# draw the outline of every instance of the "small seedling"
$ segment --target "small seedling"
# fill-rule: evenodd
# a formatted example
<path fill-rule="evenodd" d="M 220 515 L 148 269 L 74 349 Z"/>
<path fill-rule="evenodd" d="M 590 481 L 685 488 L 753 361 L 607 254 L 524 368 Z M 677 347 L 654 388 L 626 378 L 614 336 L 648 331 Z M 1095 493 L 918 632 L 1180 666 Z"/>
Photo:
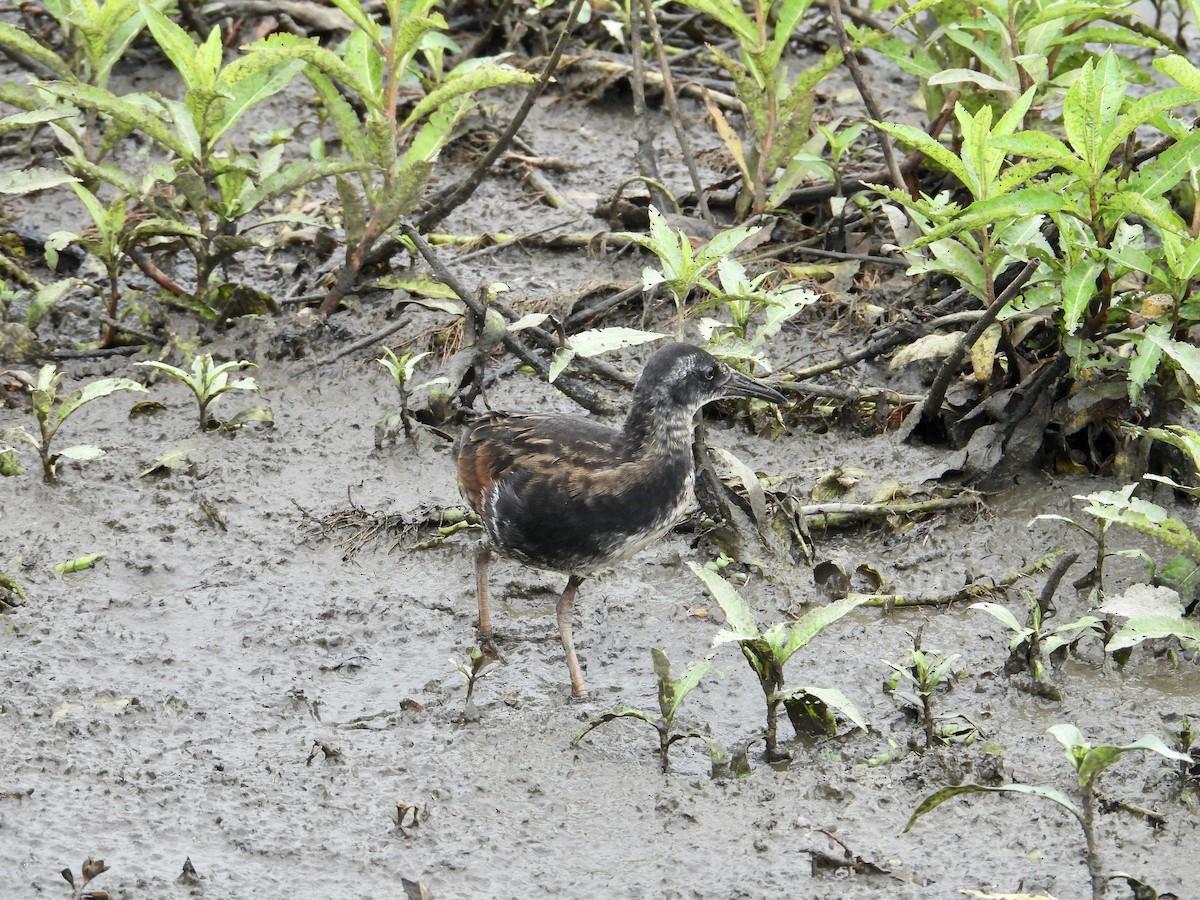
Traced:
<path fill-rule="evenodd" d="M 407 440 L 412 441 L 412 417 L 409 411 L 409 402 L 412 395 L 421 390 L 429 388 L 436 384 L 449 384 L 448 379 L 444 377 L 435 378 L 410 387 L 418 363 L 431 354 L 427 351 L 414 356 L 411 352 L 398 357 L 391 348 L 383 347 L 384 357 L 375 360 L 389 372 L 397 388 L 400 404 L 400 413 L 386 415 L 376 426 L 376 447 L 381 446 L 384 438 L 389 432 L 393 432 L 397 423 L 401 426 Z"/>
<path fill-rule="evenodd" d="M 1056 613 L 1051 601 L 1058 585 L 1079 554 L 1071 553 L 1061 558 L 1050 574 L 1040 596 L 1027 594 L 1030 610 L 1028 624 L 1022 626 L 1007 608 L 995 602 L 981 602 L 972 604 L 970 608 L 983 610 L 1005 625 L 1012 634 L 1009 646 L 1010 655 L 1005 664 L 1005 673 L 1011 675 L 1026 671 L 1031 679 L 1030 691 L 1037 696 L 1058 701 L 1062 699 L 1061 693 L 1051 680 L 1050 663 L 1059 662 L 1069 649 L 1086 636 L 1103 637 L 1103 624 L 1098 617 L 1087 615 L 1069 623 L 1048 628 L 1047 621 Z"/>
<path fill-rule="evenodd" d="M 35 437 L 23 428 L 15 430 L 17 435 L 36 449 L 40 457 L 45 483 L 57 483 L 57 462 L 63 458 L 77 460 L 92 460 L 105 456 L 102 449 L 92 445 L 76 445 L 55 453 L 51 452 L 50 445 L 61 425 L 79 408 L 97 399 L 119 391 L 146 392 L 145 387 L 129 379 L 120 377 L 100 379 L 61 396 L 59 390 L 64 374 L 51 364 L 41 367 L 32 394 L 32 408 L 39 427 L 39 435 Z"/>
<path fill-rule="evenodd" d="M 193 358 L 189 371 L 160 361 L 147 361 L 136 364 L 155 368 L 181 381 L 193 392 L 198 404 L 200 430 L 209 430 L 215 422 L 208 415 L 209 407 L 223 394 L 233 390 L 243 390 L 258 391 L 258 386 L 252 377 L 241 378 L 234 381 L 229 380 L 230 372 L 247 367 L 255 367 L 254 363 L 244 360 L 232 361 L 216 364 L 210 354 L 202 354 Z M 218 424 L 227 427 L 235 427 L 257 418 L 269 417 L 269 412 L 263 406 L 255 406 L 241 412 L 230 421 Z"/>
<path fill-rule="evenodd" d="M 725 613 L 727 628 L 716 635 L 714 645 L 736 641 L 758 679 L 766 705 L 765 745 L 767 762 L 788 760 L 788 753 L 778 751 L 776 731 L 778 707 L 782 704 L 797 732 L 816 728 L 831 737 L 835 732 L 837 725 L 833 710 L 839 711 L 858 727 L 866 730 L 867 723 L 855 706 L 840 690 L 807 686 L 784 690 L 784 666 L 793 654 L 805 646 L 826 628 L 868 600 L 868 595 L 850 596 L 811 610 L 796 621 L 779 623 L 761 631 L 747 603 L 728 582 L 711 570 L 689 563 L 693 571 L 704 583 Z"/>
<path fill-rule="evenodd" d="M 70 868 L 64 868 L 61 872 L 62 876 L 73 889 L 72 900 L 108 900 L 108 892 L 100 890 L 88 890 L 88 884 L 110 868 L 101 860 L 95 860 L 89 857 L 82 864 L 80 872 L 81 878 L 80 883 L 76 883 L 75 876 Z"/>
<path fill-rule="evenodd" d="M 469 655 L 469 664 L 452 659 L 450 661 L 467 682 L 466 702 L 470 703 L 476 682 L 481 678 L 491 673 L 493 664 L 497 661 L 498 657 L 495 653 L 475 647 L 471 651 Z"/>
<path fill-rule="evenodd" d="M 888 683 L 888 690 L 896 697 L 911 705 L 917 712 L 924 725 L 927 750 L 943 740 L 937 727 L 938 718 L 934 713 L 933 694 L 943 682 L 948 685 L 956 673 L 955 668 L 961 658 L 960 654 L 943 655 L 934 650 L 921 650 L 922 628 L 911 636 L 913 648 L 907 659 L 900 663 L 887 662 L 894 672 Z"/>
<path fill-rule="evenodd" d="M 1170 748 L 1157 736 L 1147 735 L 1132 743 L 1120 746 L 1106 745 L 1091 747 L 1077 727 L 1071 724 L 1058 724 L 1046 730 L 1066 749 L 1066 757 L 1075 772 L 1080 803 L 1074 801 L 1056 789 L 1042 785 L 1012 784 L 993 786 L 966 784 L 944 788 L 925 798 L 911 816 L 904 831 L 908 832 L 919 818 L 949 799 L 966 794 L 986 792 L 1005 792 L 1037 797 L 1055 803 L 1073 815 L 1080 824 L 1085 836 L 1087 865 L 1091 882 L 1093 900 L 1102 900 L 1107 879 L 1103 871 L 1095 830 L 1096 795 L 1095 784 L 1101 774 L 1127 752 L 1142 750 L 1151 751 L 1176 762 L 1192 764 L 1191 757 Z"/>
<path fill-rule="evenodd" d="M 583 737 L 601 725 L 623 718 L 630 718 L 644 721 L 657 731 L 659 739 L 659 751 L 662 769 L 665 774 L 669 769 L 669 748 L 678 741 L 694 738 L 706 742 L 715 769 L 724 759 L 724 753 L 710 738 L 695 730 L 673 733 L 674 720 L 681 703 L 699 683 L 711 665 L 711 659 L 705 658 L 691 662 L 678 679 L 674 678 L 668 657 L 660 648 L 652 648 L 653 664 L 658 687 L 658 701 L 661 714 L 657 717 L 640 709 L 623 706 L 594 718 L 572 741 L 572 746 L 578 746 Z"/>

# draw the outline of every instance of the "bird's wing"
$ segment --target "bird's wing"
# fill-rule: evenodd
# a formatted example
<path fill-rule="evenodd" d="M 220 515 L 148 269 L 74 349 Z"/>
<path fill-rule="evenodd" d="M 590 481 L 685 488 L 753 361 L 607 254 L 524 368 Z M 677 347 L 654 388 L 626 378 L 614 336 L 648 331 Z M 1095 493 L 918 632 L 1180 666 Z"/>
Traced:
<path fill-rule="evenodd" d="M 483 499 L 493 486 L 506 482 L 532 480 L 574 497 L 586 491 L 595 471 L 613 466 L 617 454 L 620 434 L 613 429 L 577 418 L 488 413 L 473 421 L 461 436 L 455 448 L 460 488 L 473 508 L 480 512 Z"/>

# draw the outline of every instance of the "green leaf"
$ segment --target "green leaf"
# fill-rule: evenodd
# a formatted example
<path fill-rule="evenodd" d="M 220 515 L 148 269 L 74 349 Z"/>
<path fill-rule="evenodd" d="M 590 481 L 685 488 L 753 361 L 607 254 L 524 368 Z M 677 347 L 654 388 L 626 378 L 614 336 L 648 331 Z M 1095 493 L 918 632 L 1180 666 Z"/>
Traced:
<path fill-rule="evenodd" d="M 840 712 L 857 727 L 864 731 L 869 730 L 868 722 L 856 706 L 842 691 L 831 688 L 820 688 L 812 686 L 805 686 L 776 692 L 773 698 L 780 701 L 795 700 L 802 700 L 806 696 L 814 697 L 827 707 L 834 709 Z"/>
<path fill-rule="evenodd" d="M 374 44 L 382 44 L 382 28 L 366 11 L 358 0 L 331 0 L 334 6 L 347 15 L 356 26 L 362 30 Z"/>
<path fill-rule="evenodd" d="M 988 613 L 998 620 L 1011 631 L 1019 633 L 1024 629 L 1010 610 L 998 603 L 992 602 L 977 602 L 968 607 L 972 609 L 979 609 Z"/>
<path fill-rule="evenodd" d="M 163 117 L 150 111 L 147 105 L 137 102 L 150 103 L 149 99 L 142 95 L 130 94 L 119 97 L 109 92 L 89 85 L 57 83 L 41 84 L 41 88 L 82 108 L 97 110 L 142 132 L 165 148 L 188 160 L 194 157 L 189 147 L 171 131 Z"/>
<path fill-rule="evenodd" d="M 521 83 L 526 84 L 535 81 L 534 75 L 512 67 L 492 65 L 474 69 L 464 74 L 450 79 L 437 87 L 418 102 L 409 115 L 400 126 L 400 131 L 405 131 L 432 111 L 441 107 L 454 98 L 473 94 L 478 91 L 489 88 Z"/>
<path fill-rule="evenodd" d="M 1182 56 L 1172 55 L 1155 59 L 1152 63 L 1155 69 L 1167 76 L 1196 95 L 1200 95 L 1200 68 Z"/>
<path fill-rule="evenodd" d="M 553 383 L 558 376 L 563 372 L 576 355 L 576 351 L 569 347 L 560 347 L 555 353 L 548 368 L 547 379 L 549 383 Z"/>
<path fill-rule="evenodd" d="M 146 393 L 147 389 L 142 385 L 125 377 L 113 377 L 100 379 L 86 384 L 80 389 L 72 392 L 60 405 L 58 409 L 58 420 L 59 424 L 66 420 L 71 414 L 83 405 L 116 392 L 124 391 Z"/>
<path fill-rule="evenodd" d="M 1145 384 L 1156 374 L 1163 355 L 1162 345 L 1155 340 L 1147 341 L 1143 339 L 1136 343 L 1135 350 L 1129 364 L 1128 386 L 1130 401 L 1136 402 Z M 1146 331 L 1155 330 L 1160 338 L 1167 339 L 1167 326 L 1163 324 L 1156 324 L 1149 327 Z"/>
<path fill-rule="evenodd" d="M 1115 212 L 1123 216 L 1133 215 L 1141 217 L 1161 231 L 1171 232 L 1182 237 L 1190 237 L 1188 225 L 1171 207 L 1164 197 L 1147 197 L 1127 187 L 1105 197 L 1102 202 L 1102 209 L 1106 214 Z"/>
<path fill-rule="evenodd" d="M 371 165 L 371 156 L 366 137 L 366 131 L 353 108 L 332 82 L 317 69 L 310 67 L 304 70 L 329 118 L 348 155 L 356 162 L 365 168 Z"/>
<path fill-rule="evenodd" d="M 1186 649 L 1194 649 L 1200 645 L 1200 623 L 1178 616 L 1152 615 L 1131 618 L 1109 641 L 1105 647 L 1105 652 L 1110 654 L 1139 644 L 1147 640 L 1177 637 Z"/>
<path fill-rule="evenodd" d="M 853 594 L 808 611 L 799 619 L 793 622 L 778 623 L 762 633 L 762 637 L 770 644 L 780 663 L 784 664 L 795 652 L 808 644 L 825 629 L 855 609 L 871 599 L 870 595 Z"/>
<path fill-rule="evenodd" d="M 1054 803 L 1066 810 L 1082 822 L 1083 818 L 1082 812 L 1066 795 L 1055 789 L 1043 786 L 1019 784 L 992 786 L 965 784 L 941 789 L 923 799 L 906 824 L 904 831 L 909 831 L 918 819 L 946 801 L 962 795 L 977 793 L 1014 793 L 1037 797 Z"/>
<path fill-rule="evenodd" d="M 573 335 L 569 339 L 570 348 L 579 356 L 590 357 L 626 347 L 635 346 L 665 338 L 666 334 L 646 331 L 619 326 L 582 331 Z"/>
<path fill-rule="evenodd" d="M 46 68 L 62 79 L 69 81 L 77 80 L 66 62 L 49 48 L 34 39 L 25 31 L 7 23 L 0 22 L 0 45 L 14 50 Z"/>
<path fill-rule="evenodd" d="M 252 56 L 245 56 L 236 60 L 222 72 L 216 81 L 216 89 L 227 95 L 223 103 L 219 104 L 220 116 L 214 121 L 205 124 L 206 138 L 210 145 L 214 143 L 245 116 L 253 108 L 285 89 L 298 74 L 305 69 L 306 63 L 298 60 L 270 66 L 268 60 Z M 245 66 L 237 66 L 244 61 Z"/>
<path fill-rule="evenodd" d="M 92 445 L 76 445 L 64 449 L 56 453 L 56 456 L 77 461 L 91 461 L 101 458 L 106 455 L 102 448 Z"/>
<path fill-rule="evenodd" d="M 262 41 L 256 42 L 244 48 L 248 54 L 259 55 L 260 65 L 274 65 L 300 58 L 325 76 L 341 82 L 371 109 L 380 113 L 385 113 L 381 106 L 382 98 L 375 95 L 369 84 L 365 82 L 335 54 L 317 44 L 315 39 L 304 39 L 290 34 L 276 33 Z"/>
<path fill-rule="evenodd" d="M 1063 122 L 1070 144 L 1088 165 L 1094 176 L 1098 176 L 1108 164 L 1108 153 L 1102 152 L 1105 136 L 1112 133 L 1125 91 L 1125 84 L 1117 57 L 1109 50 L 1095 66 L 1090 59 L 1085 62 L 1076 81 L 1067 92 L 1063 109 Z"/>
<path fill-rule="evenodd" d="M 1109 133 L 1105 135 L 1099 149 L 1101 157 L 1106 159 L 1138 128 L 1148 123 L 1162 112 L 1182 106 L 1194 101 L 1195 97 L 1192 91 L 1184 88 L 1171 88 L 1150 94 L 1135 101 L 1117 121 Z"/>
<path fill-rule="evenodd" d="M 883 130 L 905 143 L 909 144 L 954 175 L 962 184 L 970 189 L 972 185 L 971 176 L 961 159 L 949 149 L 920 129 L 908 125 L 873 121 L 874 126 Z"/>
<path fill-rule="evenodd" d="M 79 182 L 78 178 L 63 172 L 40 167 L 33 167 L 28 169 L 0 174 L 0 194 L 21 195 Z"/>
<path fill-rule="evenodd" d="M 189 90 L 198 87 L 212 88 L 211 80 L 205 84 L 196 64 L 197 48 L 189 34 L 156 9 L 148 4 L 143 3 L 140 8 L 147 26 L 155 40 L 178 72 Z"/>
<path fill-rule="evenodd" d="M 73 114 L 64 109 L 51 108 L 26 111 L 8 116 L 0 120 L 0 134 L 5 134 L 13 131 L 26 129 L 42 124 L 69 118 Z"/>
<path fill-rule="evenodd" d="M 1066 207 L 1067 201 L 1060 192 L 1040 187 L 1031 187 L 1016 192 L 973 202 L 944 225 L 933 229 L 914 242 L 913 247 L 920 247 L 957 234 L 1016 219 L 1061 211 Z"/>
<path fill-rule="evenodd" d="M 289 194 L 303 186 L 317 180 L 362 170 L 362 165 L 352 160 L 300 160 L 288 164 L 250 189 L 241 203 L 240 211 L 244 213 L 254 210 L 265 201 Z"/>
<path fill-rule="evenodd" d="M 1162 349 L 1164 353 L 1185 371 L 1188 376 L 1196 385 L 1200 385 L 1200 350 L 1194 345 L 1173 340 L 1167 337 L 1165 331 L 1152 332 L 1148 329 L 1143 341 L 1151 341 Z"/>
<path fill-rule="evenodd" d="M 759 630 L 753 614 L 744 600 L 728 582 L 717 573 L 689 561 L 688 564 L 694 574 L 701 579 L 726 616 L 726 628 L 717 634 L 713 641 L 714 645 L 727 642 L 759 637 Z"/>
<path fill-rule="evenodd" d="M 108 554 L 105 550 L 84 555 L 71 560 L 58 563 L 53 566 L 54 571 L 59 574 L 68 574 L 86 570 L 91 568 Z"/>
<path fill-rule="evenodd" d="M 1062 304 L 1064 312 L 1064 329 L 1069 333 L 1073 333 L 1079 328 L 1091 301 L 1098 294 L 1097 278 L 1104 268 L 1104 262 L 1090 257 L 1086 257 L 1067 271 L 1062 283 Z"/>

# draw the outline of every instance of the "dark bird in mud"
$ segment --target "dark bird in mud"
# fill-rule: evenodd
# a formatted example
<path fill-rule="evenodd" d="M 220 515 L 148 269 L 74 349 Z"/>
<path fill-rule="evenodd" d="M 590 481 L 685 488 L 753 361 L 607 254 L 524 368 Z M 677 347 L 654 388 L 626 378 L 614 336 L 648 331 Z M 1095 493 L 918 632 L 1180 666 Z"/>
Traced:
<path fill-rule="evenodd" d="M 488 593 L 488 569 L 493 549 L 528 566 L 569 575 L 557 607 L 557 623 L 570 674 L 573 695 L 580 700 L 587 696 L 573 643 L 571 623 L 576 592 L 585 575 L 630 555 L 670 531 L 692 502 L 695 473 L 692 451 L 695 413 L 707 403 L 723 398 L 750 397 L 781 404 L 785 399 L 779 392 L 735 371 L 699 348 L 672 342 L 652 355 L 635 387 L 630 409 L 620 430 L 577 417 L 487 412 L 470 423 L 454 446 L 460 489 L 487 532 L 475 556 L 480 642 L 490 645 L 492 633 Z"/>

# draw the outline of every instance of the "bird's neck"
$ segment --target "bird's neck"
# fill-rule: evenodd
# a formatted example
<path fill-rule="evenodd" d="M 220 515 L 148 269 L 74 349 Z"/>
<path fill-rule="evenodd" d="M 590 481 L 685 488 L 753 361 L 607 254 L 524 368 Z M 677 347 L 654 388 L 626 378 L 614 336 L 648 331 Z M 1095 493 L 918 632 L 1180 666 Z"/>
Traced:
<path fill-rule="evenodd" d="M 695 412 L 669 403 L 657 402 L 653 396 L 635 396 L 622 430 L 626 452 L 634 457 L 663 459 L 690 458 L 693 437 Z"/>

